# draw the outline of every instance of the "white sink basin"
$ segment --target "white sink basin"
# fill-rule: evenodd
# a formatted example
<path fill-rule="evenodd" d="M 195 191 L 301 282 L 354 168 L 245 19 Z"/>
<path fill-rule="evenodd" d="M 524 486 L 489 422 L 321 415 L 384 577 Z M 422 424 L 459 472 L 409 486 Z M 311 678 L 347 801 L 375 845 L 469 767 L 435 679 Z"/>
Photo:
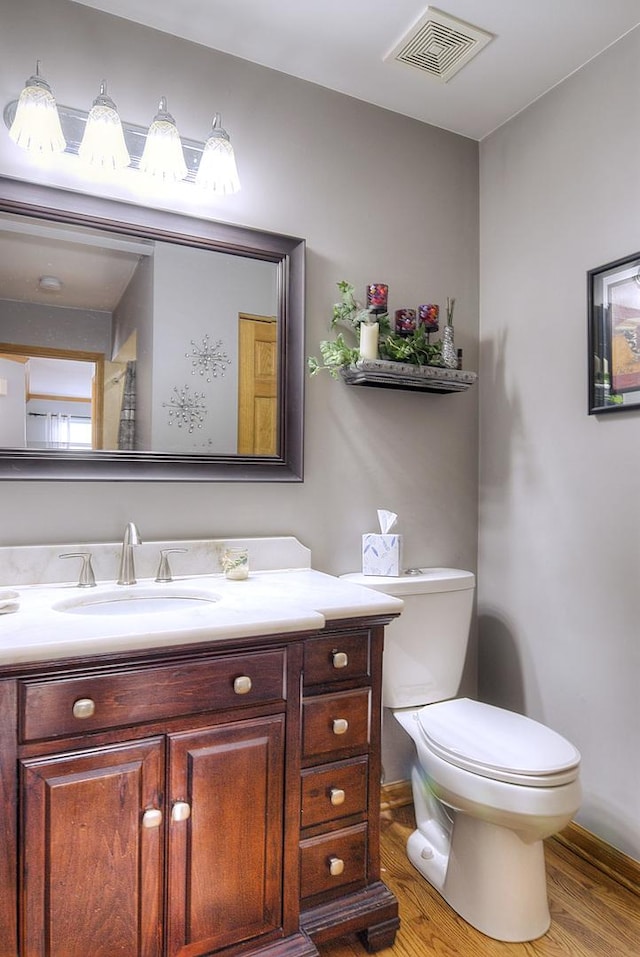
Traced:
<path fill-rule="evenodd" d="M 201 608 L 214 604 L 219 600 L 219 596 L 206 592 L 194 590 L 164 591 L 162 590 L 130 588 L 132 589 L 86 594 L 62 601 L 52 606 L 55 611 L 71 614 L 100 616 L 127 615 L 142 615 L 183 612 Z"/>

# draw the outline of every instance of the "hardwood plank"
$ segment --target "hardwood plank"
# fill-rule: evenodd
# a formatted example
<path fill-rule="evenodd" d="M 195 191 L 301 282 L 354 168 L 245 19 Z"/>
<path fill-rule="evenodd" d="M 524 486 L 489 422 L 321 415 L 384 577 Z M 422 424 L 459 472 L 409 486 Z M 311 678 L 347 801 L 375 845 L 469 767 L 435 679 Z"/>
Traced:
<path fill-rule="evenodd" d="M 382 812 L 382 878 L 399 899 L 401 924 L 394 947 L 379 951 L 380 957 L 607 957 L 636 957 L 640 951 L 640 900 L 629 889 L 556 840 L 547 841 L 546 852 L 550 904 L 552 923 L 547 934 L 535 941 L 516 944 L 492 940 L 466 924 L 420 876 L 407 859 L 405 852 L 406 841 L 414 826 L 412 807 L 398 807 Z M 356 937 L 348 937 L 319 946 L 321 957 L 363 957 L 364 951 Z"/>

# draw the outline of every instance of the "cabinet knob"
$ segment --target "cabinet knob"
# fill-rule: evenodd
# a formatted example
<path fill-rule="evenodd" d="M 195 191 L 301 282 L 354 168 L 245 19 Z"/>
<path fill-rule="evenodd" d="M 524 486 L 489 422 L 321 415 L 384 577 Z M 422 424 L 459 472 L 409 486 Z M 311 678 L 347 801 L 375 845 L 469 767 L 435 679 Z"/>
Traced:
<path fill-rule="evenodd" d="M 78 719 L 85 719 L 94 715 L 96 709 L 95 702 L 89 698 L 82 698 L 76 700 L 73 705 L 72 712 L 74 717 Z"/>
<path fill-rule="evenodd" d="M 144 812 L 142 820 L 142 826 L 147 829 L 156 828 L 160 826 L 162 822 L 162 811 L 159 809 L 149 809 Z"/>
<path fill-rule="evenodd" d="M 349 725 L 347 719 L 341 718 L 333 719 L 332 726 L 333 733 L 336 735 L 341 735 L 347 732 Z"/>
<path fill-rule="evenodd" d="M 233 685 L 233 689 L 236 694 L 241 695 L 249 693 L 252 687 L 252 682 L 250 676 L 243 675 L 234 679 Z"/>
<path fill-rule="evenodd" d="M 339 669 L 347 667 L 349 662 L 348 655 L 344 652 L 334 651 L 332 655 L 333 668 Z"/>
<path fill-rule="evenodd" d="M 190 816 L 191 811 L 190 806 L 187 802 L 177 801 L 172 805 L 171 820 L 177 822 L 187 820 Z"/>
<path fill-rule="evenodd" d="M 345 800 L 346 795 L 344 790 L 339 788 L 331 788 L 329 793 L 330 801 L 331 805 L 335 806 L 339 806 L 343 804 Z"/>
<path fill-rule="evenodd" d="M 343 860 L 337 857 L 330 857 L 328 863 L 330 876 L 340 876 L 344 871 L 344 867 L 345 865 Z"/>

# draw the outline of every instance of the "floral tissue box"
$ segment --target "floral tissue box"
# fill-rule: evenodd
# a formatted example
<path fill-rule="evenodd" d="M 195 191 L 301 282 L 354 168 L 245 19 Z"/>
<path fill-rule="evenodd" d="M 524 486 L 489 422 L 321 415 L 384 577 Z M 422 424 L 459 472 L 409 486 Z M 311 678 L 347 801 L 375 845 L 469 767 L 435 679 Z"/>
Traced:
<path fill-rule="evenodd" d="M 362 537 L 362 575 L 397 577 L 401 575 L 402 561 L 402 536 L 398 534 L 365 533 Z"/>

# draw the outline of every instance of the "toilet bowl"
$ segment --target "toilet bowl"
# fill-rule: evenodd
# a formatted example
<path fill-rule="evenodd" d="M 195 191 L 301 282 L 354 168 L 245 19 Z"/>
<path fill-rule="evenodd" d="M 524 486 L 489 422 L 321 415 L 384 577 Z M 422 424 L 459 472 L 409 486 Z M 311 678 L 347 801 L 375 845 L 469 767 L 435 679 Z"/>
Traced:
<path fill-rule="evenodd" d="M 416 758 L 411 774 L 417 827 L 406 844 L 409 860 L 463 919 L 486 935 L 507 942 L 524 942 L 542 936 L 550 926 L 543 841 L 567 825 L 580 806 L 579 751 L 561 735 L 528 717 L 466 698 L 457 698 L 470 625 L 474 575 L 453 569 L 425 569 L 414 575 L 390 579 L 348 574 L 349 579 L 405 599 L 405 611 L 387 630 L 383 668 L 383 702 L 415 743 Z"/>
<path fill-rule="evenodd" d="M 417 827 L 406 848 L 410 861 L 464 919 L 488 936 L 505 941 L 519 942 L 535 939 L 546 932 L 550 924 L 542 841 L 565 827 L 578 809 L 581 795 L 578 779 L 579 754 L 571 744 L 551 730 L 527 718 L 467 699 L 457 699 L 414 710 L 394 712 L 394 716 L 415 742 L 418 759 L 411 774 Z M 504 753 L 520 752 L 519 759 L 506 763 Z"/>

